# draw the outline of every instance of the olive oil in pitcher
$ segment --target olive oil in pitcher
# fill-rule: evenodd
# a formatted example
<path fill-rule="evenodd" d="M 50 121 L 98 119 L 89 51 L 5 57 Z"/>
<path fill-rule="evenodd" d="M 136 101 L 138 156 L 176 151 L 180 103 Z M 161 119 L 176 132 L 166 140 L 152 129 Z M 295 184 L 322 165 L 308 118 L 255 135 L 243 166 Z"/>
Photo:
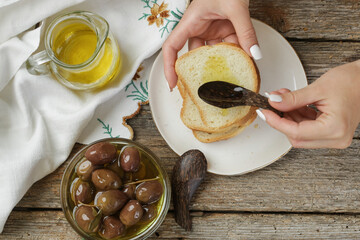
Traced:
<path fill-rule="evenodd" d="M 31 74 L 36 75 L 43 75 L 51 72 L 54 78 L 67 87 L 76 90 L 89 90 L 101 87 L 117 76 L 121 69 L 122 61 L 119 47 L 116 40 L 112 34 L 108 23 L 104 18 L 94 13 L 83 11 L 75 11 L 55 18 L 49 25 L 46 31 L 44 40 L 45 50 L 39 52 L 29 57 L 26 63 L 26 67 Z"/>
<path fill-rule="evenodd" d="M 121 63 L 120 54 L 119 54 L 115 40 L 107 37 L 100 47 L 99 37 L 93 29 L 84 23 L 76 22 L 67 25 L 62 29 L 59 32 L 54 38 L 52 49 L 57 59 L 68 65 L 75 66 L 81 66 L 73 71 L 66 68 L 59 68 L 58 73 L 68 81 L 74 84 L 97 84 L 101 86 L 105 84 L 115 77 L 119 71 Z M 81 67 L 84 63 L 85 67 Z"/>

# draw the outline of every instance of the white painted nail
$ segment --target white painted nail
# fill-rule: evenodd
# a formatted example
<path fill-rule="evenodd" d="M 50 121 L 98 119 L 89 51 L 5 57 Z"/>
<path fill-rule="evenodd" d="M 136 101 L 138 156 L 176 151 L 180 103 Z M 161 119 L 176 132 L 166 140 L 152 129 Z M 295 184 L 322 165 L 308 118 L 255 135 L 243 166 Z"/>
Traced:
<path fill-rule="evenodd" d="M 266 121 L 266 117 L 265 116 L 260 109 L 257 109 L 256 112 L 259 117 L 264 121 Z"/>
<path fill-rule="evenodd" d="M 275 102 L 282 102 L 282 97 L 280 95 L 270 94 L 269 97 L 270 101 Z"/>
<path fill-rule="evenodd" d="M 264 92 L 264 94 L 268 99 L 270 96 L 271 95 L 267 92 Z"/>
<path fill-rule="evenodd" d="M 258 60 L 262 58 L 262 53 L 260 47 L 256 44 L 254 45 L 250 48 L 250 52 L 252 56 L 255 60 Z"/>
<path fill-rule="evenodd" d="M 169 92 L 172 92 L 172 89 L 170 87 L 168 82 L 166 80 L 167 89 L 168 87 Z"/>

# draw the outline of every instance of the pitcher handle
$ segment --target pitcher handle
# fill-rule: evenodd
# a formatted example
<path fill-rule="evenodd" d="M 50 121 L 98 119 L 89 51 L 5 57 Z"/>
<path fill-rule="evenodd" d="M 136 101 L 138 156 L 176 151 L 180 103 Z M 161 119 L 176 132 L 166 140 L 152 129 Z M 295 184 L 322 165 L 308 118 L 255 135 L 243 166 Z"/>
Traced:
<path fill-rule="evenodd" d="M 26 62 L 26 67 L 29 73 L 33 74 L 34 75 L 43 75 L 49 73 L 48 63 L 50 62 L 50 59 L 46 51 L 47 50 L 44 50 L 42 51 L 31 56 L 30 56 Z"/>

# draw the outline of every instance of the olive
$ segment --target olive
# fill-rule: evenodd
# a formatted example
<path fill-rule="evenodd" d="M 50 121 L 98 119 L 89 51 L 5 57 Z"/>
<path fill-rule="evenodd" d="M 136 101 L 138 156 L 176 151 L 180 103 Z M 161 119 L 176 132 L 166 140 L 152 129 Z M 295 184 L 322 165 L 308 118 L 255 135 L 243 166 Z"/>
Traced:
<path fill-rule="evenodd" d="M 101 229 L 99 231 L 99 235 L 104 238 L 106 239 L 110 239 L 123 235 L 125 232 L 125 227 L 121 221 L 116 217 L 112 216 L 105 216 L 103 220 Z"/>
<path fill-rule="evenodd" d="M 105 190 L 116 189 L 120 188 L 122 183 L 121 180 L 118 175 L 114 172 L 108 169 L 96 169 L 92 174 L 92 181 L 95 186 L 98 190 Z"/>
<path fill-rule="evenodd" d="M 140 162 L 140 166 L 138 171 L 134 173 L 132 173 L 132 176 L 133 180 L 141 180 L 145 178 L 146 174 L 146 168 L 143 162 Z"/>
<path fill-rule="evenodd" d="M 142 219 L 140 220 L 143 222 L 145 222 L 153 220 L 157 215 L 157 209 L 155 205 L 153 204 L 149 204 L 151 205 L 143 205 L 143 210 L 144 210 Z"/>
<path fill-rule="evenodd" d="M 91 162 L 85 159 L 79 163 L 79 164 L 76 169 L 77 174 L 81 179 L 85 181 L 89 181 L 91 178 L 91 174 L 94 170 L 98 168 L 98 166 L 94 166 Z"/>
<path fill-rule="evenodd" d="M 92 202 L 94 195 L 94 191 L 90 184 L 87 182 L 83 182 L 80 180 L 79 179 L 80 183 L 76 185 L 78 186 L 77 187 L 75 191 L 75 201 L 77 205 L 79 202 L 87 204 L 88 203 Z"/>
<path fill-rule="evenodd" d="M 106 167 L 106 168 L 111 170 L 117 174 L 120 178 L 121 180 L 124 176 L 124 170 L 121 168 L 120 163 L 120 162 L 117 158 L 116 161 L 113 162 L 107 166 Z"/>
<path fill-rule="evenodd" d="M 84 231 L 89 233 L 98 231 L 99 227 L 100 227 L 100 223 L 94 225 L 95 222 L 96 224 L 96 218 L 98 215 L 98 213 L 93 207 L 81 205 L 81 206 L 76 209 L 75 214 L 75 220 L 79 227 L 84 230 Z"/>
<path fill-rule="evenodd" d="M 115 159 L 116 158 L 117 150 L 115 146 L 109 143 L 105 142 L 101 142 L 93 145 L 89 147 L 85 153 L 85 156 L 92 164 L 97 165 L 101 165 L 109 163 Z"/>
<path fill-rule="evenodd" d="M 137 148 L 133 147 L 125 147 L 122 151 L 120 155 L 120 164 L 124 171 L 129 172 L 135 172 L 139 170 L 140 166 L 140 154 Z"/>
<path fill-rule="evenodd" d="M 95 205 L 101 209 L 103 214 L 106 215 L 110 215 L 114 214 L 123 207 L 128 200 L 128 197 L 124 193 L 119 190 L 107 190 L 109 191 L 100 192 L 95 196 L 95 200 L 94 201 Z"/>
<path fill-rule="evenodd" d="M 156 180 L 154 180 L 152 181 L 144 182 L 138 185 L 136 189 L 136 199 L 143 204 L 149 204 L 158 201 L 162 195 L 163 191 L 163 188 L 160 182 Z"/>
<path fill-rule="evenodd" d="M 128 227 L 133 225 L 140 221 L 143 215 L 143 210 L 141 204 L 136 200 L 130 200 L 123 208 L 120 212 L 120 214 L 119 216 L 122 223 Z"/>
<path fill-rule="evenodd" d="M 122 191 L 127 195 L 129 199 L 134 199 L 136 198 L 135 193 L 135 189 L 136 189 L 135 185 L 131 184 L 130 185 L 126 185 Z"/>

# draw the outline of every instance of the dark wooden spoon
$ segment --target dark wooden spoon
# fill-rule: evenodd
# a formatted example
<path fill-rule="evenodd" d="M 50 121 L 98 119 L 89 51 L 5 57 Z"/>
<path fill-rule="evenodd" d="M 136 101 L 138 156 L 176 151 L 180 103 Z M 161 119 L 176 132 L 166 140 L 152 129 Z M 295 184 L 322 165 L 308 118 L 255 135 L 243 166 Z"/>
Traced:
<path fill-rule="evenodd" d="M 192 223 L 189 210 L 191 200 L 196 190 L 204 179 L 206 174 L 207 168 L 207 161 L 204 155 L 201 151 L 194 149 L 195 150 L 190 150 L 184 153 L 176 163 L 173 168 L 172 177 L 172 193 L 175 215 L 175 219 L 177 223 L 187 231 L 190 231 L 192 228 Z"/>
<path fill-rule="evenodd" d="M 198 90 L 198 94 L 201 99 L 205 102 L 211 105 L 221 108 L 228 108 L 238 106 L 253 106 L 265 109 L 268 109 L 276 113 L 281 116 L 283 116 L 283 113 L 273 108 L 268 102 L 267 98 L 248 89 L 234 84 L 222 81 L 211 81 L 213 82 L 208 82 L 200 86 Z"/>

